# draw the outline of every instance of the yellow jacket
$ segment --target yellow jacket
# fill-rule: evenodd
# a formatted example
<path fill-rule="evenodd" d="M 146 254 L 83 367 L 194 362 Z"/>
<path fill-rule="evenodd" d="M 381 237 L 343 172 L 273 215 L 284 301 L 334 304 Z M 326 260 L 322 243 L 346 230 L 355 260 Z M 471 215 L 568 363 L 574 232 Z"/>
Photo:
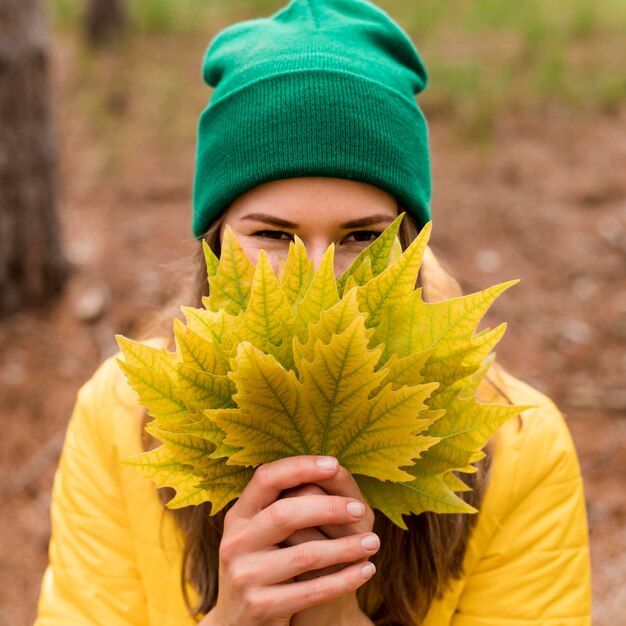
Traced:
<path fill-rule="evenodd" d="M 129 388 L 114 359 L 109 359 L 80 390 L 69 428 L 53 491 L 50 563 L 43 579 L 37 626 L 182 626 L 196 623 L 188 616 L 181 590 L 182 541 L 170 515 L 163 507 L 151 482 L 120 464 L 119 460 L 141 451 L 140 430 L 142 414 L 134 392 Z M 514 403 L 539 406 L 506 423 L 497 434 L 490 483 L 465 558 L 464 577 L 454 581 L 442 598 L 433 604 L 423 626 L 586 626 L 590 624 L 590 590 L 587 527 L 579 466 L 569 433 L 558 410 L 545 396 L 503 372 L 499 382 Z"/>

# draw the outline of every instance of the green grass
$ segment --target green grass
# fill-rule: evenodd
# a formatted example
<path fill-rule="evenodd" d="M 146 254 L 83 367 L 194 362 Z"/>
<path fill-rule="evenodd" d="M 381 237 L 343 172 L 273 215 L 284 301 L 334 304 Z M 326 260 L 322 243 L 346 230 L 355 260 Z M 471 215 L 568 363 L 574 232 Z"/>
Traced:
<path fill-rule="evenodd" d="M 626 2 L 622 0 L 569 0 L 565 2 L 530 0 L 515 2 L 504 0 L 379 0 L 378 4 L 402 25 L 416 44 L 429 71 L 430 83 L 421 100 L 425 109 L 442 111 L 450 115 L 472 136 L 488 135 L 499 115 L 507 111 L 540 112 L 545 106 L 556 104 L 575 110 L 614 112 L 626 102 L 626 75 L 623 66 L 626 55 Z M 132 26 L 129 39 L 147 41 L 196 42 L 194 49 L 202 49 L 219 29 L 235 21 L 269 15 L 286 3 L 273 0 L 127 0 Z M 55 30 L 66 35 L 79 31 L 84 2 L 80 0 L 46 0 Z M 160 64 L 164 84 L 176 83 L 176 68 Z"/>

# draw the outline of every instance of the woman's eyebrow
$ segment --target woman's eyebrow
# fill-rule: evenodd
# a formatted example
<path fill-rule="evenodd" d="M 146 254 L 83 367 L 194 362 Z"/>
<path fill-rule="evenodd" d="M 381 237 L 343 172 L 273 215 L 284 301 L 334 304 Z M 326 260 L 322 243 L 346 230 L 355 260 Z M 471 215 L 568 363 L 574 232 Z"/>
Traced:
<path fill-rule="evenodd" d="M 380 214 L 382 215 L 374 215 L 355 220 L 350 221 L 345 223 L 340 226 L 340 228 L 345 229 L 350 229 L 364 227 L 383 222 L 390 223 L 392 222 L 394 218 L 387 215 Z"/>
<path fill-rule="evenodd" d="M 267 223 L 278 227 L 294 229 L 299 226 L 295 223 L 291 222 L 287 220 L 270 215 L 258 213 L 252 213 L 254 214 L 249 214 L 242 217 L 242 221 L 245 220 L 259 221 Z"/>
<path fill-rule="evenodd" d="M 272 215 L 259 213 L 246 214 L 240 219 L 244 220 L 259 221 L 279 227 L 293 229 L 298 228 L 298 224 Z M 347 222 L 340 225 L 340 229 L 349 229 L 360 228 L 380 223 L 391 223 L 394 218 L 383 214 L 378 215 L 374 215 Z"/>

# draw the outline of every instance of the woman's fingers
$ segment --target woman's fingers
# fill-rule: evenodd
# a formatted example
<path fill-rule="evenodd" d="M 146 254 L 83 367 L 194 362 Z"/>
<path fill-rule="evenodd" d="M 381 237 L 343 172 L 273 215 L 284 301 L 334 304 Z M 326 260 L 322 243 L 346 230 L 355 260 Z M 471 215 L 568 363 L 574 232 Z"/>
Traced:
<path fill-rule="evenodd" d="M 336 474 L 326 480 L 320 481 L 316 484 L 329 494 L 338 495 L 349 498 L 353 498 L 366 502 L 353 475 L 347 470 L 344 467 L 340 466 Z M 370 531 L 373 527 L 374 521 L 374 511 L 368 506 L 366 506 L 366 512 L 362 519 L 356 523 L 348 526 L 344 525 L 334 525 L 320 526 L 319 530 L 327 536 L 333 538 L 344 536 L 348 534 Z"/>
<path fill-rule="evenodd" d="M 239 516 L 250 518 L 276 500 L 283 491 L 307 484 L 316 484 L 325 492 L 346 497 L 363 498 L 359 488 L 354 478 L 349 471 L 339 465 L 337 460 L 333 457 L 315 456 L 306 456 L 302 455 L 286 458 L 262 465 L 258 468 L 236 504 Z"/>
<path fill-rule="evenodd" d="M 281 547 L 296 546 L 305 542 L 322 541 L 327 541 L 331 538 L 337 538 L 357 534 L 361 531 L 355 529 L 359 522 L 355 524 L 347 525 L 329 525 L 324 527 L 330 534 L 325 534 L 318 528 L 308 528 L 295 531 L 281 543 Z M 329 495 L 316 485 L 305 485 L 287 492 L 280 497 L 295 497 L 303 495 L 315 495 L 324 496 Z M 335 572 L 346 566 L 345 562 L 338 565 L 333 565 L 310 571 L 305 572 L 297 576 L 297 580 L 307 580 Z M 378 542 L 378 538 L 374 537 L 375 541 Z"/>
<path fill-rule="evenodd" d="M 356 481 L 350 472 L 343 467 L 340 466 L 338 471 L 331 479 L 320 481 L 315 485 L 307 485 L 295 490 L 296 493 L 305 493 L 301 490 L 307 489 L 307 493 L 315 493 L 337 495 L 350 498 L 355 498 L 365 503 L 365 500 Z M 336 538 L 355 533 L 365 532 L 373 528 L 374 520 L 374 513 L 370 507 L 366 506 L 366 513 L 360 521 L 349 525 L 334 525 L 320 526 L 319 529 L 325 536 L 332 538 Z"/>
<path fill-rule="evenodd" d="M 354 477 L 346 468 L 340 465 L 337 471 L 331 475 L 314 482 L 326 492 L 346 497 L 355 497 L 362 500 L 363 497 Z"/>
<path fill-rule="evenodd" d="M 295 497 L 303 495 L 330 495 L 320 487 L 314 484 L 306 484 L 291 489 L 285 490 L 281 493 L 281 498 L 291 497 Z"/>
<path fill-rule="evenodd" d="M 351 549 L 346 551 L 340 559 L 322 566 L 313 567 L 295 576 L 297 580 L 308 580 L 335 572 L 354 562 L 361 560 L 363 556 L 359 554 L 361 550 L 366 557 L 374 555 L 380 547 L 380 541 L 377 535 L 373 533 L 350 534 L 341 539 L 331 540 L 316 529 L 307 529 L 302 531 L 298 531 L 285 540 L 284 545 L 297 547 L 306 542 L 312 543 L 321 542 L 332 545 L 336 541 L 345 541 L 347 546 L 351 546 Z M 306 556 L 308 549 L 316 549 L 315 545 L 301 548 Z"/>
<path fill-rule="evenodd" d="M 329 538 L 317 528 L 308 528 L 295 531 L 281 543 L 281 547 L 287 547 L 310 541 L 324 540 Z"/>
<path fill-rule="evenodd" d="M 340 467 L 336 475 L 331 479 L 315 484 L 306 484 L 284 491 L 280 497 L 285 498 L 306 495 L 341 495 L 347 497 L 352 497 L 364 501 L 361 491 L 353 476 L 345 468 Z M 355 533 L 365 532 L 373 528 L 374 514 L 370 508 L 366 506 L 366 513 L 361 521 L 348 525 L 327 525 L 318 529 L 320 535 L 332 538 L 336 538 Z M 306 538 L 303 534 L 304 531 L 300 531 L 284 542 L 289 546 L 315 537 Z M 329 490 L 334 489 L 334 491 L 325 491 L 320 485 L 322 484 Z"/>
<path fill-rule="evenodd" d="M 327 539 L 328 537 L 317 528 L 306 528 L 294 532 L 282 542 L 281 546 L 290 546 L 299 544 L 308 541 Z M 305 495 L 327 496 L 328 494 L 318 486 L 313 484 L 306 484 L 286 491 L 281 494 L 281 498 L 293 498 Z"/>
<path fill-rule="evenodd" d="M 296 531 L 317 526 L 352 524 L 359 521 L 365 516 L 366 506 L 358 500 L 336 496 L 322 496 L 312 495 L 278 500 L 259 512 L 248 524 L 222 539 L 222 545 L 228 547 L 231 541 L 237 545 L 237 551 L 241 553 L 262 550 L 281 543 Z"/>
<path fill-rule="evenodd" d="M 262 585 L 271 585 L 278 584 L 307 572 L 312 572 L 333 566 L 350 564 L 359 561 L 364 561 L 376 553 L 380 546 L 379 538 L 373 532 L 331 540 L 324 539 L 317 541 L 312 541 L 263 553 L 251 554 L 240 562 L 234 576 L 242 580 L 243 587 L 262 581 Z"/>
<path fill-rule="evenodd" d="M 292 615 L 307 608 L 329 602 L 343 595 L 352 593 L 371 578 L 375 572 L 375 567 L 372 563 L 363 561 L 352 565 L 332 574 L 307 581 L 289 583 L 254 589 L 243 601 L 249 604 L 252 613 L 262 614 L 271 613 L 281 615 Z"/>
<path fill-rule="evenodd" d="M 230 613 L 234 608 L 243 615 L 285 617 L 353 592 L 374 574 L 374 566 L 366 560 L 378 551 L 379 539 L 372 533 L 373 513 L 364 503 L 362 495 L 351 475 L 333 457 L 300 456 L 282 459 L 259 467 L 237 502 L 226 515 L 223 535 L 220 545 L 220 597 L 238 598 L 236 604 L 228 604 Z M 326 535 L 319 529 L 329 529 L 333 532 Z M 218 599 L 216 610 L 225 604 Z"/>
<path fill-rule="evenodd" d="M 285 492 L 283 496 L 311 494 L 317 493 L 320 494 L 329 493 L 346 497 L 356 497 L 362 500 L 362 495 L 359 487 L 351 473 L 345 468 L 339 465 L 337 471 L 331 476 L 324 476 L 314 484 L 313 483 L 303 484 L 293 488 L 282 490 Z"/>
<path fill-rule="evenodd" d="M 320 481 L 327 481 L 336 475 L 340 468 L 336 459 L 332 457 L 314 456 L 297 456 L 282 459 L 260 466 L 257 470 L 230 512 L 239 517 L 250 519 L 274 502 L 284 490 L 293 488 L 306 483 L 316 483 Z"/>

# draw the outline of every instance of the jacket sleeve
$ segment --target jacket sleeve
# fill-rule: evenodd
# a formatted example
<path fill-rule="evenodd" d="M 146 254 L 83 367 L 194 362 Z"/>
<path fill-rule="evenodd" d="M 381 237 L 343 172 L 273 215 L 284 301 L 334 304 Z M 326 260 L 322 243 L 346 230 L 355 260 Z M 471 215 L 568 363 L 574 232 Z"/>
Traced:
<path fill-rule="evenodd" d="M 568 430 L 560 413 L 543 395 L 543 406 L 525 413 L 523 422 L 508 424 L 510 444 L 496 450 L 494 488 L 503 502 L 487 548 L 468 577 L 452 621 L 452 626 L 587 626 L 591 624 L 590 574 L 586 512 L 578 459 Z"/>
<path fill-rule="evenodd" d="M 49 551 L 49 565 L 43 579 L 36 626 L 142 626 L 148 624 L 145 599 L 134 556 L 134 549 L 128 525 L 110 414 L 103 407 L 111 406 L 111 368 L 116 366 L 110 362 L 104 365 L 80 391 L 68 428 L 59 466 L 55 479 L 51 506 L 52 536 Z"/>

